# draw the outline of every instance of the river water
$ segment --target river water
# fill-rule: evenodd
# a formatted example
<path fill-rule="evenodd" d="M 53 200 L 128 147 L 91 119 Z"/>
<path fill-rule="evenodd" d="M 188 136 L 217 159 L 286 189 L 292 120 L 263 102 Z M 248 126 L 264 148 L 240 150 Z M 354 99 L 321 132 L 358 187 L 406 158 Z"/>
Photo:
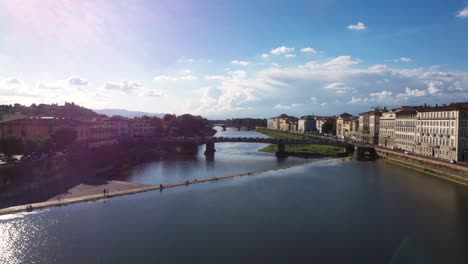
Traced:
<path fill-rule="evenodd" d="M 386 162 L 321 161 L 255 175 L 226 180 L 115 198 L 108 201 L 84 203 L 25 214 L 0 216 L 0 263 L 468 263 L 468 187 L 409 170 Z M 220 143 L 213 163 L 227 172 L 239 172 L 259 169 L 268 164 L 281 167 L 284 163 L 278 163 L 273 156 L 254 153 L 258 147 L 247 143 L 242 150 L 226 147 L 242 154 L 230 156 Z M 202 157 L 192 160 L 163 164 L 147 164 L 137 169 L 131 179 L 137 182 L 160 182 L 167 179 L 157 173 L 170 172 L 173 178 L 202 177 L 202 171 L 208 171 Z M 252 153 L 246 159 L 243 153 L 251 146 Z M 289 159 L 283 162 L 300 163 L 304 160 Z M 248 162 L 236 162 L 237 157 Z M 150 175 L 161 178 L 152 181 Z"/>

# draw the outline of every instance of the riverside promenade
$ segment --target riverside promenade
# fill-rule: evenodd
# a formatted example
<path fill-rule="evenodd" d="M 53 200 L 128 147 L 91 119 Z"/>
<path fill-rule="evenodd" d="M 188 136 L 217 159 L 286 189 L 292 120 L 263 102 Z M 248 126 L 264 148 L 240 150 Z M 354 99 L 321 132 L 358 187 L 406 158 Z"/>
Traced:
<path fill-rule="evenodd" d="M 167 184 L 163 184 L 162 189 L 160 185 L 150 185 L 130 183 L 116 180 L 104 181 L 93 183 L 86 183 L 78 185 L 59 195 L 53 197 L 46 201 L 37 203 L 21 205 L 0 209 L 0 215 L 13 214 L 23 212 L 27 212 L 27 207 L 31 205 L 34 210 L 43 209 L 51 207 L 63 206 L 83 202 L 95 201 L 108 199 L 114 197 L 150 191 L 159 190 L 161 191 L 168 188 L 172 188 L 182 186 L 188 186 L 192 184 L 211 182 L 237 177 L 254 175 L 270 171 L 275 171 L 289 168 L 294 166 L 280 168 L 263 170 L 258 170 L 221 176 L 207 178 L 187 180 L 186 181 Z M 342 162 L 352 159 L 348 157 L 347 158 L 333 159 L 329 159 L 312 162 L 317 164 L 324 163 L 329 163 Z M 108 189 L 109 193 L 104 195 L 103 189 Z"/>

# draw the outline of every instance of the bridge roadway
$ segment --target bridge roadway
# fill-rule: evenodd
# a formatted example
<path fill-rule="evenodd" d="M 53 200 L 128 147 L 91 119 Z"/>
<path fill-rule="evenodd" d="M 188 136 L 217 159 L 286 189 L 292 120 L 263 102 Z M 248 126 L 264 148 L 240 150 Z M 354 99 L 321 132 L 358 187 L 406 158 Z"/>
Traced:
<path fill-rule="evenodd" d="M 314 144 L 317 145 L 325 145 L 347 147 L 352 146 L 348 143 L 331 140 L 307 139 L 298 140 L 292 139 L 287 139 L 265 138 L 258 137 L 254 138 L 250 137 L 162 137 L 155 139 L 155 143 L 176 144 L 180 144 L 187 143 L 200 145 L 201 144 L 206 144 L 206 148 L 205 153 L 206 156 L 214 156 L 215 149 L 214 146 L 215 143 L 230 142 L 255 143 L 259 143 L 274 144 L 278 145 L 278 149 L 277 156 L 287 155 L 285 151 L 285 145 L 299 144 L 306 145 Z"/>

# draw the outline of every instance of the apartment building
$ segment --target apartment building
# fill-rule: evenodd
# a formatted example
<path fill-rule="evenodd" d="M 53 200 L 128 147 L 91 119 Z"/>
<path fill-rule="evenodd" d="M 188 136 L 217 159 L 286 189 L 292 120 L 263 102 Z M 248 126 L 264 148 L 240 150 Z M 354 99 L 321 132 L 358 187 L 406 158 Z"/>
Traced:
<path fill-rule="evenodd" d="M 302 132 L 301 133 L 314 131 L 317 129 L 316 126 L 315 116 L 307 115 L 309 116 L 302 116 L 298 121 L 298 132 Z"/>
<path fill-rule="evenodd" d="M 384 112 L 380 118 L 379 133 L 378 137 L 379 141 L 379 146 L 390 147 L 394 147 L 395 139 L 395 113 L 392 111 L 387 111 L 389 112 Z"/>
<path fill-rule="evenodd" d="M 356 140 L 358 139 L 359 125 L 359 117 L 353 116 L 350 120 L 350 139 L 352 140 Z"/>
<path fill-rule="evenodd" d="M 394 143 L 395 147 L 405 150 L 409 152 L 415 152 L 415 148 L 417 117 L 417 112 L 416 108 L 412 107 L 404 107 L 394 110 L 395 114 L 395 130 Z"/>
<path fill-rule="evenodd" d="M 325 124 L 330 124 L 330 126 L 335 126 L 336 124 L 336 118 L 331 116 L 317 116 L 315 117 L 316 123 L 316 127 L 318 132 L 321 133 L 328 133 L 332 131 L 324 131 L 323 129 Z"/>
<path fill-rule="evenodd" d="M 345 112 L 337 116 L 336 123 L 336 134 L 339 139 L 347 139 L 351 137 L 351 118 L 354 117 L 350 114 Z"/>
<path fill-rule="evenodd" d="M 359 114 L 359 123 L 358 140 L 364 143 L 373 144 L 378 144 L 379 140 L 379 124 L 380 118 L 384 112 L 388 111 L 387 109 L 375 108 L 373 110 Z"/>
<path fill-rule="evenodd" d="M 425 155 L 449 160 L 464 161 L 468 160 L 468 103 L 451 103 L 453 104 L 439 106 L 437 105 L 433 107 L 429 106 L 425 106 L 418 108 L 417 118 L 416 141 L 416 152 Z"/>

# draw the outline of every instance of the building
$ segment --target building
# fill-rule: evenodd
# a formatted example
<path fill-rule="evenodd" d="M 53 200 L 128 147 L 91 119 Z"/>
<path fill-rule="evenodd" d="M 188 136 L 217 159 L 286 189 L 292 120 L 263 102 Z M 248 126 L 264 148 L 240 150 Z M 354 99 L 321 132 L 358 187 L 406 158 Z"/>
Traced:
<path fill-rule="evenodd" d="M 297 131 L 301 133 L 316 131 L 316 124 L 315 117 L 310 115 L 306 116 L 304 116 L 299 119 L 298 122 L 298 126 Z"/>
<path fill-rule="evenodd" d="M 359 122 L 358 141 L 365 143 L 378 145 L 379 140 L 378 136 L 379 130 L 379 123 L 382 113 L 386 112 L 389 110 L 378 108 L 373 109 L 373 110 L 359 114 Z"/>
<path fill-rule="evenodd" d="M 279 129 L 279 119 L 278 117 L 275 117 L 267 119 L 267 127 L 268 129 L 277 130 Z"/>
<path fill-rule="evenodd" d="M 395 136 L 394 143 L 395 147 L 405 150 L 409 152 L 414 152 L 415 150 L 416 131 L 417 117 L 417 111 L 415 107 L 401 107 L 401 108 L 394 110 L 395 114 Z"/>
<path fill-rule="evenodd" d="M 321 133 L 329 133 L 333 132 L 333 134 L 336 132 L 330 131 L 324 131 L 323 129 L 325 124 L 329 124 L 330 127 L 335 127 L 336 123 L 336 119 L 335 117 L 327 116 L 317 116 L 315 117 L 316 123 L 316 127 L 318 132 Z"/>
<path fill-rule="evenodd" d="M 153 120 L 148 119 L 144 119 L 139 118 L 131 120 L 130 119 L 131 129 L 131 137 L 135 138 L 136 137 L 147 137 L 156 136 L 156 128 L 155 123 L 151 121 Z"/>
<path fill-rule="evenodd" d="M 350 114 L 345 112 L 337 116 L 336 123 L 336 132 L 337 138 L 342 139 L 347 139 L 351 137 L 351 118 L 354 117 Z"/>
<path fill-rule="evenodd" d="M 103 125 L 105 128 L 109 128 L 113 130 L 117 135 L 117 137 L 122 138 L 130 138 L 132 133 L 132 125 L 129 119 L 122 117 L 111 117 L 111 118 L 103 120 Z"/>
<path fill-rule="evenodd" d="M 352 116 L 350 120 L 351 125 L 350 126 L 350 139 L 352 140 L 356 140 L 358 139 L 359 125 L 359 117 Z"/>
<path fill-rule="evenodd" d="M 392 110 L 388 112 L 384 112 L 380 118 L 379 130 L 378 137 L 379 141 L 378 144 L 379 146 L 390 147 L 394 147 L 395 143 L 395 114 Z"/>
<path fill-rule="evenodd" d="M 468 160 L 468 103 L 451 103 L 453 104 L 432 107 L 426 105 L 417 109 L 416 142 L 416 152 L 423 155 L 449 160 L 462 161 Z"/>
<path fill-rule="evenodd" d="M 25 140 L 29 140 L 44 139 L 49 138 L 57 129 L 69 127 L 75 129 L 79 127 L 82 123 L 78 120 L 70 118 L 42 117 L 26 117 L 24 118 L 15 119 L 7 121 L 0 122 L 0 138 L 4 138 L 9 136 L 13 136 L 21 138 Z"/>

